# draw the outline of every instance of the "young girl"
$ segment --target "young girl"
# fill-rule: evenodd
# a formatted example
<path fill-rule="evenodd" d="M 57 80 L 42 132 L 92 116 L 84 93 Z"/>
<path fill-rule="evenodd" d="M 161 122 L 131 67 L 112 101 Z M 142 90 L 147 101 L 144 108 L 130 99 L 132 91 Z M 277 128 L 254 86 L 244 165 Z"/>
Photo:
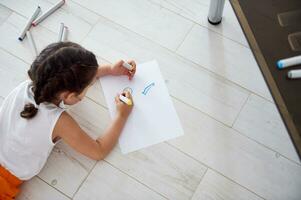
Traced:
<path fill-rule="evenodd" d="M 31 178 L 40 172 L 56 142 L 61 139 L 77 151 L 95 160 L 101 160 L 112 150 L 123 128 L 133 107 L 123 103 L 119 99 L 117 94 L 115 99 L 117 110 L 117 114 L 103 136 L 95 140 L 91 138 L 84 132 L 70 115 L 65 110 L 65 105 L 73 105 L 82 100 L 88 89 L 99 77 L 107 75 L 127 75 L 130 79 L 134 76 L 136 69 L 136 65 L 134 61 L 128 62 L 134 68 L 130 71 L 122 66 L 123 61 L 120 61 L 113 65 L 106 65 L 99 67 L 95 55 L 77 44 L 69 42 L 62 43 L 54 43 L 45 48 L 32 64 L 28 74 L 31 80 L 23 82 L 17 87 L 7 96 L 2 105 L 0 111 L 0 200 L 13 199 L 17 195 L 19 191 L 18 187 L 23 181 Z M 124 93 L 125 96 L 132 99 L 130 93 Z"/>

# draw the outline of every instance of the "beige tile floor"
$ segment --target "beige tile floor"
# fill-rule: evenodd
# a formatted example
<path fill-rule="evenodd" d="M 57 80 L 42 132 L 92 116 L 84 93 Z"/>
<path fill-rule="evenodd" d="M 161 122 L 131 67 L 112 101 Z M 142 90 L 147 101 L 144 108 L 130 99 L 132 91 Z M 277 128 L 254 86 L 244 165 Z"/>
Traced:
<path fill-rule="evenodd" d="M 91 199 L 121 200 L 144 199 L 196 200 L 211 199 L 223 200 L 246 199 L 301 200 L 301 165 L 254 58 L 228 1 L 226 1 L 223 22 L 218 26 L 213 26 L 207 23 L 208 0 L 68 0 L 64 6 L 32 30 L 39 51 L 50 43 L 56 41 L 60 22 L 64 22 L 70 29 L 69 39 L 93 51 L 98 57 L 99 63 L 111 63 L 119 59 L 134 59 L 139 63 L 153 59 L 157 60 L 185 132 L 185 136 L 125 155 L 121 154 L 118 145 L 104 161 L 96 162 L 75 152 L 63 143 L 59 143 L 54 149 L 46 165 L 40 174 L 22 186 L 22 192 L 18 199 L 42 200 Z M 12 89 L 26 78 L 26 71 L 34 59 L 27 40 L 21 43 L 17 39 L 18 34 L 37 5 L 41 5 L 42 9 L 52 6 L 57 0 L 0 0 L 0 103 Z M 85 100 L 72 108 L 70 112 L 83 128 L 93 137 L 101 135 L 110 122 L 108 111 L 100 84 L 96 83 L 89 92 Z"/>

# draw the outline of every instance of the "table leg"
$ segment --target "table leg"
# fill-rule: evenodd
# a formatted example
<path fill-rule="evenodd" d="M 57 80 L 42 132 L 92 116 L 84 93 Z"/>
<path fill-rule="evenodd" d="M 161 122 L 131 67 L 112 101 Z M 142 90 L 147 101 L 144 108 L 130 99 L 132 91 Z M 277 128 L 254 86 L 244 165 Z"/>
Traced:
<path fill-rule="evenodd" d="M 223 10 L 224 8 L 225 0 L 211 0 L 210 5 L 208 17 L 208 22 L 213 25 L 216 25 L 220 23 L 222 19 Z"/>

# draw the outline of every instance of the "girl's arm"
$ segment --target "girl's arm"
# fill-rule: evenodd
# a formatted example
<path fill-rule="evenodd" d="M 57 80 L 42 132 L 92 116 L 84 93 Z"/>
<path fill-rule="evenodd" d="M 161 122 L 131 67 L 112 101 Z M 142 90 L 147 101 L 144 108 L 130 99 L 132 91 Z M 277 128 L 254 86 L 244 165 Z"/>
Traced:
<path fill-rule="evenodd" d="M 96 76 L 98 78 L 108 75 L 112 74 L 111 73 L 111 71 L 112 65 L 108 64 L 104 64 L 106 65 L 100 65 L 98 68 Z"/>
<path fill-rule="evenodd" d="M 135 61 L 131 60 L 127 62 L 132 66 L 132 67 L 131 71 L 124 67 L 123 66 L 124 61 L 123 60 L 119 60 L 119 61 L 112 65 L 108 65 L 110 64 L 99 66 L 96 77 L 99 78 L 103 76 L 110 75 L 116 76 L 125 75 L 129 77 L 129 79 L 132 79 L 135 74 L 136 70 L 136 65 Z"/>
<path fill-rule="evenodd" d="M 106 130 L 104 135 L 100 137 L 95 140 L 85 133 L 76 122 L 68 113 L 64 112 L 60 117 L 54 129 L 53 134 L 53 138 L 59 137 L 70 146 L 77 151 L 90 158 L 96 160 L 100 160 L 106 157 L 115 145 L 120 135 L 130 113 L 132 109 L 132 106 L 129 106 L 121 102 L 117 96 L 115 99 L 117 106 L 117 113 L 115 117 L 110 126 Z M 130 93 L 127 93 L 126 96 L 131 99 Z"/>

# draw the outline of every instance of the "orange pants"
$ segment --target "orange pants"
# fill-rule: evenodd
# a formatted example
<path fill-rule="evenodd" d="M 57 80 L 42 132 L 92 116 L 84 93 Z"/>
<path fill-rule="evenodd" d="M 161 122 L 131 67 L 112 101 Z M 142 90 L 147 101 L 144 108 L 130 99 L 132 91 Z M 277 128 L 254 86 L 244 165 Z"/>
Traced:
<path fill-rule="evenodd" d="M 0 165 L 0 200 L 10 200 L 15 199 L 15 197 L 19 194 L 20 190 L 18 187 L 19 187 L 22 182 L 22 181 L 12 174 L 10 172 Z"/>

